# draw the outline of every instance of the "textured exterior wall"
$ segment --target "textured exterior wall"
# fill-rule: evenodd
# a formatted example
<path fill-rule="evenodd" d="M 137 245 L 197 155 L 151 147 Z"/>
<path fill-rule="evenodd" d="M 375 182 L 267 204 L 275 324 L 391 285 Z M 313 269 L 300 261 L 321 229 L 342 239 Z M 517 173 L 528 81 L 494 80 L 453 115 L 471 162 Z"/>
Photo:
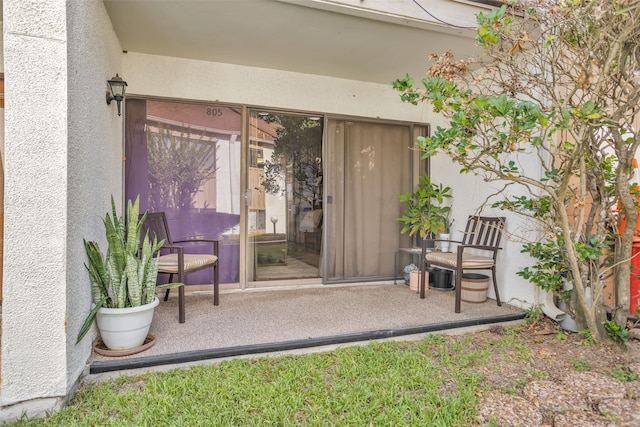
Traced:
<path fill-rule="evenodd" d="M 101 236 L 101 219 L 109 204 L 109 196 L 112 192 L 119 202 L 121 191 L 122 120 L 105 101 L 106 80 L 120 70 L 121 51 L 101 1 L 66 2 L 62 0 L 4 0 L 4 67 L 7 97 L 5 131 L 6 161 L 5 198 L 5 247 L 3 295 L 2 382 L 0 420 L 12 419 L 22 414 L 35 415 L 61 406 L 76 383 L 90 354 L 91 335 L 76 347 L 74 338 L 90 308 L 90 290 L 86 279 L 82 237 L 93 239 Z"/>
<path fill-rule="evenodd" d="M 65 333 L 66 281 L 66 151 L 67 128 L 66 113 L 67 103 L 66 18 L 64 1 L 51 1 L 45 6 L 30 1 L 4 0 L 4 40 L 6 92 L 5 129 L 6 164 L 5 191 L 5 248 L 3 296 L 2 377 L 2 401 L 4 405 L 31 399 L 48 399 L 47 406 L 66 393 Z"/>
<path fill-rule="evenodd" d="M 520 252 L 522 247 L 521 238 L 527 235 L 534 240 L 538 236 L 532 231 L 528 231 L 522 217 L 513 213 L 496 209 L 491 210 L 490 203 L 483 208 L 482 213 L 488 216 L 505 216 L 507 233 L 502 236 L 502 249 L 498 255 L 497 277 L 501 301 L 517 306 L 526 307 L 537 302 L 534 297 L 534 287 L 528 281 L 515 274 L 525 266 L 533 264 L 530 256 Z M 452 229 L 452 240 L 460 239 L 466 223 L 468 215 L 474 214 L 476 209 L 484 205 L 489 195 L 496 194 L 499 188 L 497 183 L 485 183 L 481 177 L 470 174 L 459 174 L 460 167 L 443 155 L 433 157 L 432 164 L 432 174 L 434 181 L 443 183 L 452 187 L 452 213 L 455 220 Z M 489 298 L 495 298 L 495 293 L 490 283 L 489 292 Z M 510 239 L 509 231 L 519 238 Z M 531 165 L 539 165 L 536 159 L 532 159 Z M 481 271 L 478 273 L 487 274 L 491 273 Z M 494 201 L 501 198 L 493 198 Z"/>
<path fill-rule="evenodd" d="M 417 107 L 401 103 L 398 94 L 388 85 L 383 85 L 329 77 L 218 63 L 142 54 L 129 52 L 123 58 L 130 93 L 197 100 L 228 102 L 276 108 L 409 121 L 428 122 L 434 117 L 429 106 Z"/>
<path fill-rule="evenodd" d="M 4 50 L 2 49 L 0 49 L 0 73 L 4 73 Z M 3 21 L 0 21 L 0 45 L 2 45 L 3 35 Z"/>
<path fill-rule="evenodd" d="M 124 117 L 117 115 L 115 101 L 107 106 L 105 97 L 107 86 L 106 81 L 118 73 L 126 80 L 122 70 L 122 51 L 101 0 L 67 1 L 68 108 L 67 209 L 67 296 L 67 381 L 72 385 L 81 373 L 91 352 L 91 344 L 97 332 L 90 333 L 76 346 L 77 334 L 90 308 L 91 296 L 88 275 L 84 265 L 86 258 L 82 239 L 98 241 L 102 248 L 106 248 L 102 218 L 111 209 L 110 198 L 112 194 L 120 211 L 123 187 L 122 172 L 123 140 L 122 136 Z"/>

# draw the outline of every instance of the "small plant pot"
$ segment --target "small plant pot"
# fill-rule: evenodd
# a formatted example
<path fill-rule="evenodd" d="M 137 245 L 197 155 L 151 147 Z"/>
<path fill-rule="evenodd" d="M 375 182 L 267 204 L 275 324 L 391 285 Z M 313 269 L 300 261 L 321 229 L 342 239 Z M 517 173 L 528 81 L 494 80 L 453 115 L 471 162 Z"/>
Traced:
<path fill-rule="evenodd" d="M 433 268 L 430 272 L 433 276 L 433 280 L 431 284 L 432 288 L 440 290 L 449 290 L 453 289 L 453 271 L 445 269 Z"/>
<path fill-rule="evenodd" d="M 408 273 L 403 273 L 403 277 L 406 285 L 409 285 L 410 283 L 410 273 L 412 272 L 406 272 Z"/>
<path fill-rule="evenodd" d="M 483 303 L 487 301 L 488 296 L 487 296 L 489 284 L 489 277 L 482 274 L 466 273 L 462 275 L 461 288 L 461 300 L 470 303 Z"/>
<path fill-rule="evenodd" d="M 419 290 L 421 277 L 421 271 L 419 270 L 415 270 L 410 272 L 410 278 L 409 282 L 410 290 L 416 292 L 420 291 Z M 425 290 L 427 290 L 429 286 L 429 282 L 428 284 L 429 278 L 429 274 L 430 273 L 426 272 L 425 281 Z"/>
<path fill-rule="evenodd" d="M 155 307 L 159 304 L 159 300 L 156 296 L 153 302 L 148 304 L 136 307 L 120 308 L 100 308 L 96 315 L 96 319 L 101 338 L 106 347 L 112 350 L 124 350 L 134 348 L 142 345 L 147 337 L 153 317 Z"/>

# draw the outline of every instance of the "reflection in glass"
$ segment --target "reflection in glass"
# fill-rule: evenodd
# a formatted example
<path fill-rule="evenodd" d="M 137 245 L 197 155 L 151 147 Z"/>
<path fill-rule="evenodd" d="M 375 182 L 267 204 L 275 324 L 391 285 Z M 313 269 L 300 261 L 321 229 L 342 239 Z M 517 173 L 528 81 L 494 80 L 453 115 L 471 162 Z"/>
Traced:
<path fill-rule="evenodd" d="M 157 126 L 147 126 L 147 151 L 149 162 L 149 210 L 154 210 L 203 208 L 207 206 L 206 198 L 202 197 L 206 192 L 205 186 L 215 178 L 216 166 L 216 146 L 217 138 L 210 136 L 206 137 L 202 134 L 194 134 L 189 127 L 180 127 L 175 130 L 170 129 L 160 122 Z"/>
<path fill-rule="evenodd" d="M 141 201 L 141 210 L 146 210 L 166 213 L 173 240 L 201 237 L 220 240 L 220 273 L 220 283 L 237 283 L 239 279 L 239 260 L 240 188 L 241 116 L 237 109 L 219 106 L 150 100 L 127 99 L 125 184 L 125 197 L 133 200 L 139 193 Z M 213 279 L 211 270 L 187 276 L 190 283 L 212 283 Z"/>
<path fill-rule="evenodd" d="M 251 192 L 249 215 L 250 245 L 248 261 L 250 265 L 250 280 L 258 281 L 271 280 L 282 280 L 320 277 L 319 269 L 321 252 L 323 210 L 322 191 L 322 122 L 316 117 L 259 112 L 253 111 L 250 116 L 249 188 Z"/>

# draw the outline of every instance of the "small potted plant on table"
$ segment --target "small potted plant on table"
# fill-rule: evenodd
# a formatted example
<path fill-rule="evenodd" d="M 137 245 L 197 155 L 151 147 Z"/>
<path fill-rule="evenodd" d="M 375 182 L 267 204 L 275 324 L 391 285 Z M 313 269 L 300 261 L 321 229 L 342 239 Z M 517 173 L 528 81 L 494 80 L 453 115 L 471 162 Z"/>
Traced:
<path fill-rule="evenodd" d="M 445 200 L 451 198 L 451 188 L 442 184 L 436 184 L 432 182 L 429 176 L 425 174 L 420 177 L 419 183 L 415 191 L 402 194 L 398 196 L 399 200 L 405 204 L 405 210 L 402 216 L 396 219 L 402 226 L 401 233 L 409 233 L 410 236 L 418 235 L 423 239 L 427 238 L 434 239 L 436 235 L 447 227 L 451 226 L 452 222 L 449 218 L 451 207 L 445 204 Z"/>
<path fill-rule="evenodd" d="M 399 200 L 405 204 L 405 210 L 402 216 L 396 219 L 402 226 L 401 233 L 409 232 L 410 237 L 417 234 L 423 239 L 429 236 L 435 236 L 439 231 L 444 229 L 446 225 L 450 225 L 449 216 L 451 210 L 450 206 L 444 205 L 445 199 L 451 198 L 451 188 L 443 186 L 442 184 L 434 184 L 430 179 L 428 175 L 421 175 L 419 183 L 415 191 L 402 194 L 398 196 Z"/>

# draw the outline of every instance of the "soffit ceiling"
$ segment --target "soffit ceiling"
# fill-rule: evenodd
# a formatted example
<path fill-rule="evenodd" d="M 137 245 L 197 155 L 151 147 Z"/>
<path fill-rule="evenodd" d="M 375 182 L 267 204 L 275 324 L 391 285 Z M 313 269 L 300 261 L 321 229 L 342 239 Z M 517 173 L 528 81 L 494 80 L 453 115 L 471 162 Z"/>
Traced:
<path fill-rule="evenodd" d="M 144 1 L 103 0 L 123 50 L 127 51 L 282 70 L 387 84 L 406 73 L 419 77 L 425 73 L 429 53 L 441 53 L 450 48 L 459 56 L 472 53 L 474 46 L 473 31 L 449 27 L 436 23 L 410 19 L 351 8 L 340 7 L 322 2 L 278 0 Z"/>

